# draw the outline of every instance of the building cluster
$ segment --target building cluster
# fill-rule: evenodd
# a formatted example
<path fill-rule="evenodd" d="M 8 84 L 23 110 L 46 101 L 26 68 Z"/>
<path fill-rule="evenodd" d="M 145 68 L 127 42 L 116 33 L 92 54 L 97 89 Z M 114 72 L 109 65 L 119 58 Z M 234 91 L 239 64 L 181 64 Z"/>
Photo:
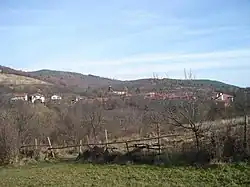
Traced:
<path fill-rule="evenodd" d="M 186 92 L 168 93 L 163 93 L 153 92 L 149 92 L 144 95 L 144 99 L 161 100 L 188 100 L 195 99 L 195 98 L 192 92 Z M 217 103 L 222 103 L 226 106 L 230 106 L 230 105 L 234 100 L 234 96 L 225 93 L 221 93 L 222 92 L 218 93 L 214 93 L 212 97 L 212 101 L 213 100 Z"/>
<path fill-rule="evenodd" d="M 108 92 L 114 95 L 121 96 L 132 96 L 132 94 L 128 93 L 128 89 L 127 88 L 123 91 L 112 90 L 114 89 L 110 86 L 109 85 Z"/>
<path fill-rule="evenodd" d="M 193 98 L 192 94 L 191 93 L 187 93 L 187 92 L 179 94 L 175 93 L 162 93 L 152 92 L 148 92 L 150 93 L 146 93 L 144 97 L 145 99 L 162 100 L 188 100 Z"/>
<path fill-rule="evenodd" d="M 166 93 L 154 92 L 150 92 L 142 94 L 138 94 L 144 96 L 144 99 L 159 100 L 188 100 L 195 99 L 193 92 L 189 91 L 185 91 L 177 90 L 179 91 L 174 91 Z M 46 99 L 45 96 L 39 93 L 33 94 L 28 94 L 24 93 L 26 94 L 16 94 L 10 99 L 13 101 L 20 100 L 27 101 L 33 103 L 39 102 L 40 103 L 46 103 L 44 102 L 50 100 L 52 101 L 61 100 L 62 98 L 61 96 L 56 94 L 52 95 Z M 233 102 L 234 98 L 233 96 L 228 94 L 222 93 L 214 93 L 214 96 L 211 98 L 218 103 L 222 103 L 226 105 L 224 106 L 228 106 Z M 73 104 L 77 102 L 82 100 L 82 102 L 87 103 L 92 103 L 95 101 L 105 102 L 109 99 L 107 98 L 102 98 L 104 97 L 96 98 L 85 98 L 80 96 L 76 96 L 75 98 L 71 100 L 72 105 Z M 129 93 L 128 92 L 128 88 L 123 91 L 119 91 L 113 90 L 111 86 L 109 86 L 108 91 L 110 94 L 115 96 L 130 97 L 133 95 Z"/>
<path fill-rule="evenodd" d="M 31 94 L 24 93 L 22 94 L 14 94 L 12 98 L 9 100 L 14 101 L 21 100 L 33 103 L 37 103 L 37 102 L 41 103 L 45 103 L 46 99 L 45 96 L 39 93 Z M 50 100 L 61 100 L 62 98 L 61 96 L 57 95 L 52 95 L 50 98 Z"/>

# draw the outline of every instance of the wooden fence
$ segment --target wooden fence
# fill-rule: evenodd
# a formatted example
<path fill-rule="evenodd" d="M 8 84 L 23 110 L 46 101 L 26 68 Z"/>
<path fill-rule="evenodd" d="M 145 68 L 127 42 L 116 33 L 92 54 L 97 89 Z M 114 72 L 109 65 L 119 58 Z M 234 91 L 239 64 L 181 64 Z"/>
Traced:
<path fill-rule="evenodd" d="M 160 133 L 157 133 L 159 134 L 155 137 L 146 138 L 134 139 L 119 141 L 111 141 L 110 143 L 106 137 L 106 142 L 102 143 L 82 143 L 82 141 L 81 139 L 79 144 L 68 145 L 66 146 L 59 146 L 53 147 L 48 136 L 48 144 L 35 144 L 23 145 L 19 148 L 32 148 L 45 147 L 49 150 L 56 150 L 72 148 L 79 147 L 81 151 L 82 149 L 82 147 L 101 146 L 105 146 L 107 149 L 109 145 L 111 145 L 124 144 L 126 148 L 130 147 L 129 144 L 136 143 L 135 145 L 147 145 L 145 144 L 138 144 L 138 141 L 139 142 L 143 142 L 153 140 L 157 140 L 157 143 L 155 144 L 150 145 L 153 146 L 158 146 L 158 149 L 160 153 L 161 151 L 161 140 L 164 138 L 173 138 L 182 136 L 184 135 L 174 134 L 160 135 Z M 105 131 L 107 132 L 106 129 Z M 36 139 L 35 141 L 37 141 Z M 151 149 L 150 147 L 149 149 Z"/>
<path fill-rule="evenodd" d="M 144 147 L 148 149 L 148 150 L 151 149 L 158 150 L 159 154 L 161 153 L 162 149 L 162 140 L 164 140 L 168 142 L 171 142 L 171 140 L 166 140 L 166 138 L 170 138 L 175 142 L 179 142 L 184 140 L 175 141 L 177 140 L 173 138 L 181 137 L 185 137 L 186 140 L 189 139 L 193 140 L 194 136 L 192 133 L 188 134 L 189 133 L 171 134 L 161 135 L 160 128 L 158 124 L 157 126 L 157 136 L 153 137 L 145 138 L 134 139 L 119 141 L 120 140 L 109 141 L 108 138 L 108 132 L 105 128 L 104 135 L 105 133 L 105 142 L 103 143 L 88 143 L 90 142 L 85 143 L 84 144 L 82 140 L 80 140 L 79 144 L 68 145 L 60 146 L 52 146 L 51 142 L 49 137 L 47 137 L 48 144 L 39 144 L 37 143 L 37 139 L 34 140 L 35 144 L 25 145 L 23 145 L 19 148 L 33 148 L 37 149 L 43 147 L 47 148 L 47 150 L 52 152 L 53 156 L 54 156 L 53 150 L 58 150 L 72 148 L 79 148 L 79 152 L 81 153 L 84 147 L 99 146 L 103 146 L 107 149 L 112 149 L 115 147 L 109 147 L 112 145 L 124 144 L 124 148 L 125 147 L 127 152 L 129 152 L 129 148 L 134 147 Z M 232 124 L 229 126 L 234 127 L 236 127 L 239 122 L 241 122 L 245 121 L 245 126 L 244 133 L 246 137 L 246 128 L 248 125 L 248 118 L 238 118 L 234 120 L 222 120 L 223 124 L 227 123 L 225 122 Z M 156 140 L 158 142 L 153 144 L 139 143 L 137 142 L 141 142 L 152 141 L 152 140 Z M 220 128 L 225 126 L 223 125 L 219 125 Z M 128 144 L 133 144 L 132 146 Z"/>

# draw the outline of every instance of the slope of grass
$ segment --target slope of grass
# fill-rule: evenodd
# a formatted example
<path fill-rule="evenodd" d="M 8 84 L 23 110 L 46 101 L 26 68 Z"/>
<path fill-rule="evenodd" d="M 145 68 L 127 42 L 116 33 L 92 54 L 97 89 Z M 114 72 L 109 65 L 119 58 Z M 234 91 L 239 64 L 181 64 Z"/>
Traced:
<path fill-rule="evenodd" d="M 236 186 L 250 186 L 250 167 L 246 165 L 221 166 L 213 169 L 200 169 L 189 167 L 167 168 L 152 166 L 129 166 L 107 165 L 91 165 L 87 164 L 83 165 L 79 164 L 56 164 L 52 165 L 47 164 L 43 165 L 27 166 L 18 168 L 0 169 L 0 176 L 1 186 L 78 186 L 191 186 Z"/>
<path fill-rule="evenodd" d="M 11 74 L 0 73 L 0 84 L 22 85 L 39 84 L 45 84 L 45 85 L 49 84 L 49 83 L 36 79 L 24 76 L 19 75 Z"/>

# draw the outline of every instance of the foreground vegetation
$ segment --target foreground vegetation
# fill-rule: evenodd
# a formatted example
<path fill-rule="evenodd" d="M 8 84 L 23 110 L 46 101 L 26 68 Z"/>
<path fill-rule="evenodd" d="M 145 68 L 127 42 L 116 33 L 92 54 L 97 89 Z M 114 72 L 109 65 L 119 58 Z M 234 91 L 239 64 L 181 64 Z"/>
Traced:
<path fill-rule="evenodd" d="M 190 167 L 179 167 L 169 168 L 153 166 L 137 165 L 126 165 L 122 166 L 114 165 L 101 165 L 79 164 L 63 164 L 46 164 L 29 166 L 25 166 L 17 168 L 2 168 L 0 171 L 1 185 L 4 186 L 246 186 L 250 185 L 250 166 L 245 164 L 235 165 L 223 165 L 213 168 L 206 168 L 206 169 Z"/>
<path fill-rule="evenodd" d="M 123 88 L 129 96 L 118 96 L 105 86 L 105 88 L 92 89 L 90 85 L 81 95 L 84 99 L 75 103 L 75 96 L 70 94 L 63 96 L 64 99 L 57 101 L 47 101 L 43 104 L 19 101 L 10 102 L 11 95 L 5 94 L 5 97 L 0 97 L 0 165 L 11 164 L 25 157 L 37 158 L 46 152 L 46 147 L 39 146 L 52 144 L 54 148 L 60 145 L 73 145 L 82 142 L 95 144 L 109 140 L 144 138 L 173 134 L 177 134 L 182 138 L 168 138 L 157 141 L 157 149 L 159 153 L 165 146 L 168 155 L 166 159 L 169 164 L 181 163 L 198 164 L 204 164 L 214 160 L 225 162 L 250 160 L 250 136 L 248 115 L 250 111 L 249 98 L 245 89 L 231 90 L 235 96 L 234 101 L 229 101 L 227 106 L 222 102 L 217 101 L 215 91 L 212 85 L 208 86 L 203 82 L 198 85 L 190 73 L 187 78 L 185 73 L 186 80 L 180 81 L 169 79 L 165 80 L 156 78 L 142 81 L 151 86 L 146 88 L 136 81 L 131 85 L 124 81 Z M 121 156 L 121 160 L 138 161 L 142 160 L 140 156 L 145 157 L 144 153 L 145 149 L 152 150 L 148 145 L 134 145 L 128 144 L 118 147 L 134 154 L 129 153 L 123 160 L 124 155 Z M 19 83 L 17 86 L 9 85 L 9 90 L 5 90 L 5 83 L 2 88 L 7 93 L 14 93 L 22 90 L 28 93 L 41 92 L 47 95 L 62 92 L 54 92 L 48 84 L 43 85 L 48 92 L 36 87 Z M 167 94 L 180 94 L 178 99 L 166 99 L 162 97 L 144 98 L 145 94 L 149 91 L 157 92 L 156 95 Z M 100 158 L 106 163 L 115 162 L 113 154 L 107 156 L 108 160 Z M 2 69 L 2 76 L 10 76 L 11 70 Z M 23 145 L 33 145 L 40 145 L 34 150 L 33 146 L 29 148 L 20 150 Z M 222 119 L 231 119 L 221 125 L 216 122 Z M 236 122 L 237 118 L 244 116 L 244 121 Z M 79 75 L 80 81 L 84 79 L 83 84 L 88 81 L 83 77 Z M 25 77 L 29 75 L 21 74 L 11 72 L 16 75 Z M 96 77 L 90 76 L 92 80 L 100 80 Z M 77 150 L 68 150 L 69 155 L 73 152 Z M 66 78 L 61 76 L 59 80 L 63 81 Z M 153 159 L 145 159 L 151 163 Z M 66 73 L 67 77 L 74 76 Z M 138 157 L 137 152 L 143 153 Z M 35 78 L 30 75 L 28 79 Z M 108 155 L 102 154 L 104 158 Z M 66 83 L 65 88 L 69 89 Z M 131 150 L 132 146 L 136 150 Z M 47 76 L 51 77 L 50 72 Z"/>

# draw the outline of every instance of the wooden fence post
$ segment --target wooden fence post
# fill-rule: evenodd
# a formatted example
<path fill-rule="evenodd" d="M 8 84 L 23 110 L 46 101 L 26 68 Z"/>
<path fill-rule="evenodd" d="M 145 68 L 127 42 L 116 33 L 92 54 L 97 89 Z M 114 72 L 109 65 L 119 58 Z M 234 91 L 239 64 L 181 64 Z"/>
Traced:
<path fill-rule="evenodd" d="M 161 153 L 161 145 L 160 132 L 160 126 L 157 122 L 157 133 L 158 147 L 158 151 L 160 155 Z"/>
<path fill-rule="evenodd" d="M 82 152 L 82 138 L 80 141 L 79 152 L 79 154 L 82 154 L 83 150 Z"/>
<path fill-rule="evenodd" d="M 91 148 L 89 144 L 90 144 L 89 137 L 90 136 L 86 135 L 86 139 L 87 147 L 90 148 Z"/>
<path fill-rule="evenodd" d="M 35 139 L 35 148 L 37 151 L 38 147 L 38 142 L 36 137 Z"/>
<path fill-rule="evenodd" d="M 53 152 L 52 148 L 53 148 L 49 137 L 47 137 L 47 138 L 49 145 L 52 155 L 53 158 L 55 158 L 54 152 Z"/>
<path fill-rule="evenodd" d="M 89 138 L 88 134 L 87 136 L 86 134 L 86 140 L 88 145 L 90 143 Z"/>
<path fill-rule="evenodd" d="M 129 148 L 127 140 L 126 143 L 125 141 L 127 153 L 129 153 Z"/>
<path fill-rule="evenodd" d="M 108 133 L 106 129 L 105 130 L 105 139 L 106 143 L 105 141 L 106 145 L 106 149 L 108 149 Z"/>

